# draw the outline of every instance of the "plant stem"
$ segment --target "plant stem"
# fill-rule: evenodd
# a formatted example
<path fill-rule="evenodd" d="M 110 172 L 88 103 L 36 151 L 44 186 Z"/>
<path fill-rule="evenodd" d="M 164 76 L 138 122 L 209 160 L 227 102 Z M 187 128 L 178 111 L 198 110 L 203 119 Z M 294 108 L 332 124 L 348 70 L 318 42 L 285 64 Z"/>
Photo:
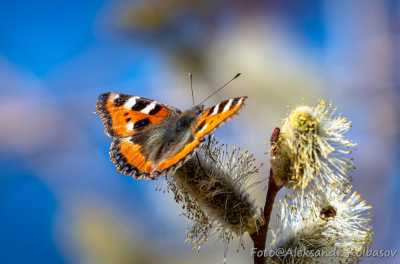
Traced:
<path fill-rule="evenodd" d="M 254 248 L 253 252 L 255 252 L 254 257 L 254 264 L 264 264 L 266 260 L 266 256 L 264 254 L 266 243 L 268 228 L 275 198 L 277 194 L 281 188 L 280 186 L 276 185 L 275 181 L 272 175 L 272 170 L 270 170 L 270 173 L 268 189 L 266 199 L 263 216 L 264 218 L 264 223 L 257 232 L 253 233 L 251 236 L 254 244 Z M 261 255 L 260 250 L 262 253 Z"/>
<path fill-rule="evenodd" d="M 270 169 L 269 176 L 268 189 L 267 191 L 265 204 L 263 214 L 264 221 L 262 226 L 257 231 L 250 235 L 253 241 L 254 247 L 253 252 L 254 256 L 254 264 L 265 264 L 266 260 L 266 254 L 264 254 L 266 246 L 266 242 L 269 224 L 275 198 L 277 194 L 282 187 L 281 185 L 279 186 L 274 179 L 272 169 Z M 273 145 L 277 142 L 280 132 L 279 128 L 275 128 L 272 134 L 271 139 L 271 144 Z"/>

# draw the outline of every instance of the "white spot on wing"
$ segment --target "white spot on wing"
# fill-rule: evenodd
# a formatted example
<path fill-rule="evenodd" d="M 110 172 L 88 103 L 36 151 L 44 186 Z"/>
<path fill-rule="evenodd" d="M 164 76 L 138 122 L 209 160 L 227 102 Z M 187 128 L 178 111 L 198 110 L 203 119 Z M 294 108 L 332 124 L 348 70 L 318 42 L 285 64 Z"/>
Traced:
<path fill-rule="evenodd" d="M 200 134 L 204 132 L 202 131 L 206 131 L 205 130 L 208 126 L 207 122 L 198 133 L 200 133 Z"/>
<path fill-rule="evenodd" d="M 219 104 L 218 104 L 215 106 L 214 107 L 213 111 L 211 115 L 216 115 L 218 112 L 219 108 Z"/>
<path fill-rule="evenodd" d="M 113 101 L 117 100 L 120 96 L 119 94 L 115 94 L 112 99 Z"/>
<path fill-rule="evenodd" d="M 228 103 L 226 104 L 223 110 L 223 112 L 227 112 L 230 108 L 232 104 L 233 100 L 234 99 L 229 99 Z"/>
<path fill-rule="evenodd" d="M 130 131 L 134 129 L 134 123 L 133 122 L 129 122 L 126 126 L 127 130 L 131 130 Z"/>
<path fill-rule="evenodd" d="M 140 111 L 145 114 L 149 114 L 150 112 L 151 111 L 156 107 L 157 103 L 158 102 L 154 101 L 152 103 L 148 105 L 143 109 Z"/>
<path fill-rule="evenodd" d="M 125 102 L 124 107 L 128 109 L 130 109 L 136 104 L 136 100 L 140 98 L 141 97 L 134 96 L 132 97 L 131 97 Z"/>

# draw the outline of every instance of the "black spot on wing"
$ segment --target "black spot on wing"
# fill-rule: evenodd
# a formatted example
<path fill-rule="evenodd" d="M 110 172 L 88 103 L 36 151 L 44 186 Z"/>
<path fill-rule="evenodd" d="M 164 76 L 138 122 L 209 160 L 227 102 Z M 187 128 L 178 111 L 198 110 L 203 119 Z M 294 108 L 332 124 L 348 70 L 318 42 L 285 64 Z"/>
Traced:
<path fill-rule="evenodd" d="M 114 100 L 114 106 L 119 107 L 123 105 L 131 96 L 122 94 L 121 95 L 120 93 L 118 98 Z"/>
<path fill-rule="evenodd" d="M 220 114 L 223 110 L 225 106 L 228 102 L 230 100 L 226 100 L 222 102 L 219 104 L 218 114 L 219 112 Z"/>
<path fill-rule="evenodd" d="M 135 129 L 140 129 L 150 124 L 150 119 L 148 118 L 144 118 L 146 119 L 142 119 L 136 122 L 135 121 L 134 128 Z"/>
<path fill-rule="evenodd" d="M 232 108 L 239 102 L 241 98 L 239 97 L 237 97 L 233 99 L 231 107 Z"/>
<path fill-rule="evenodd" d="M 155 104 L 157 105 L 149 112 L 149 115 L 154 115 L 158 113 L 162 108 L 159 104 Z"/>
<path fill-rule="evenodd" d="M 205 125 L 206 124 L 206 120 L 203 120 L 197 127 L 195 132 L 197 132 L 201 130 Z"/>
<path fill-rule="evenodd" d="M 212 107 L 208 110 L 208 111 L 206 115 L 207 116 L 211 115 L 211 114 L 214 110 L 217 105 L 216 105 Z"/>
<path fill-rule="evenodd" d="M 143 100 L 139 99 L 137 99 L 135 105 L 133 105 L 131 109 L 134 111 L 140 111 L 146 107 L 146 106 L 150 104 L 150 102 L 148 101 Z"/>

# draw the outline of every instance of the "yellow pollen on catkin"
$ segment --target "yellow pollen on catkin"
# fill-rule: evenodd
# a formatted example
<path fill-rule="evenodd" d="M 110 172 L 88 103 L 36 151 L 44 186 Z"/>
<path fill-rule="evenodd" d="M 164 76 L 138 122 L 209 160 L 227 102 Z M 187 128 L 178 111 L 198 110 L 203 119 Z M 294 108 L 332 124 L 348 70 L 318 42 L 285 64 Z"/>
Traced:
<path fill-rule="evenodd" d="M 323 189 L 325 184 L 331 184 L 345 186 L 345 183 L 349 182 L 348 171 L 354 167 L 349 155 L 354 144 L 344 136 L 351 126 L 350 122 L 345 117 L 335 114 L 335 109 L 324 101 L 320 101 L 316 106 L 300 106 L 295 108 L 283 121 L 278 141 L 272 147 L 271 163 L 276 181 L 291 189 L 297 189 L 304 190 L 311 182 L 318 187 Z"/>
<path fill-rule="evenodd" d="M 307 112 L 301 111 L 302 107 L 300 108 L 295 110 L 289 117 L 289 121 L 292 128 L 297 131 L 301 133 L 314 133 L 317 131 L 318 125 L 318 120 L 309 113 Z"/>

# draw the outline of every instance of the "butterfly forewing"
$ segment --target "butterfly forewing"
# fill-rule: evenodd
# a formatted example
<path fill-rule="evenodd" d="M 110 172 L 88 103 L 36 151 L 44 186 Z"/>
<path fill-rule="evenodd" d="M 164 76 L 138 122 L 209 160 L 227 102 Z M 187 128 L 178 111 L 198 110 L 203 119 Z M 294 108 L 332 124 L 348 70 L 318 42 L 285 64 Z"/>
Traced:
<path fill-rule="evenodd" d="M 243 106 L 244 102 L 248 97 L 239 97 L 233 98 L 223 101 L 220 103 L 203 111 L 198 119 L 196 124 L 194 133 L 196 138 L 202 138 L 213 132 L 214 130 L 228 119 L 238 112 L 239 109 Z"/>
<path fill-rule="evenodd" d="M 136 96 L 132 96 L 124 94 L 114 93 L 105 93 L 99 96 L 96 106 L 96 111 L 103 122 L 107 132 L 110 136 L 117 137 L 127 137 L 132 136 L 142 131 L 151 125 L 159 124 L 168 117 L 172 110 L 167 106 L 157 103 L 156 101 Z"/>

